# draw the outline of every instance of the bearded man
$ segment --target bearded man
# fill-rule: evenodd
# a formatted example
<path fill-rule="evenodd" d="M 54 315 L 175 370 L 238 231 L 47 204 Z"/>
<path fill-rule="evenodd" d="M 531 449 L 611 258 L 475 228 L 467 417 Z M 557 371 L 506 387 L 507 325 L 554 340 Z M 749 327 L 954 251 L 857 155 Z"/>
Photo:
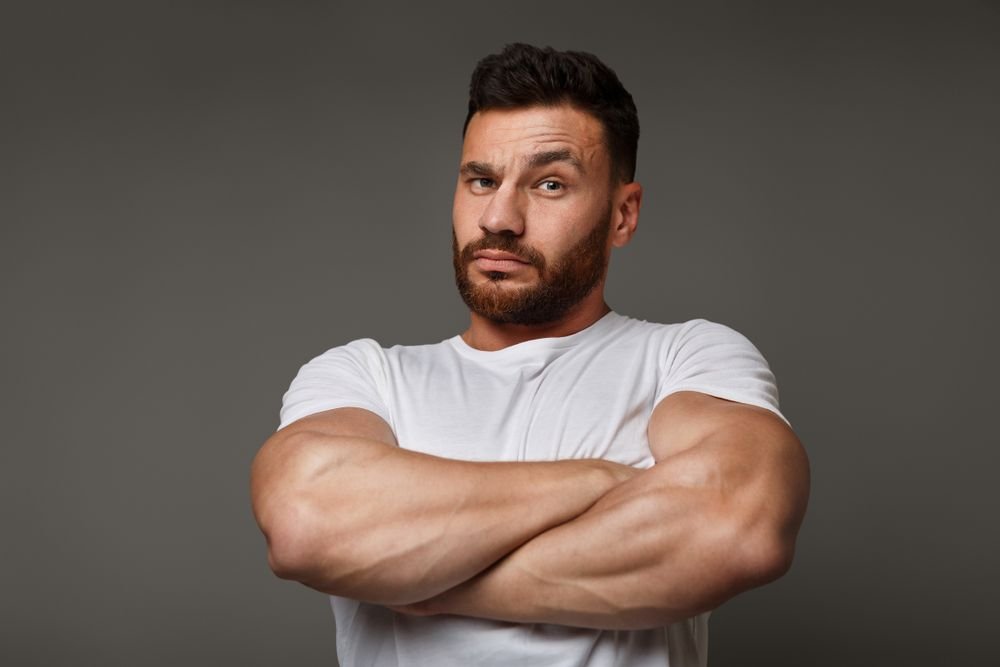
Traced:
<path fill-rule="evenodd" d="M 384 347 L 367 338 L 334 348 L 303 365 L 284 397 L 279 429 L 262 447 L 251 472 L 253 504 L 275 573 L 331 595 L 342 666 L 592 665 L 705 665 L 708 612 L 736 594 L 780 577 L 789 567 L 808 495 L 808 464 L 801 445 L 779 410 L 774 378 L 758 349 L 730 327 L 702 319 L 670 324 L 648 323 L 613 312 L 604 300 L 604 287 L 611 250 L 629 243 L 636 231 L 643 190 L 634 177 L 639 124 L 633 100 L 612 71 L 591 54 L 513 45 L 482 60 L 474 70 L 453 212 L 454 267 L 458 288 L 471 313 L 467 331 L 434 345 Z"/>

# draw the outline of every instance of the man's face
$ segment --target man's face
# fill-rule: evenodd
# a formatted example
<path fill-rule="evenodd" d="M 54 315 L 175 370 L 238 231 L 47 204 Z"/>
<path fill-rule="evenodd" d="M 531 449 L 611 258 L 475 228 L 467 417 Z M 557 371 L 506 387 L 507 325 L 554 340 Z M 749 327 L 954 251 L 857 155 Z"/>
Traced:
<path fill-rule="evenodd" d="M 556 321 L 603 283 L 610 250 L 609 235 L 612 213 L 610 164 L 600 123 L 590 115 L 567 106 L 482 111 L 472 117 L 466 132 L 453 210 L 453 258 L 457 285 L 464 301 L 473 312 L 500 323 L 539 324 Z"/>

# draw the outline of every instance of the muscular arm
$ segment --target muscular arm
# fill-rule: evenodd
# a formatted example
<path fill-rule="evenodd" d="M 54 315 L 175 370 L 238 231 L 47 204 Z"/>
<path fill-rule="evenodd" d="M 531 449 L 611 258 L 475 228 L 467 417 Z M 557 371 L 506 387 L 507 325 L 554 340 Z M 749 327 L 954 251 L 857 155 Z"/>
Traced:
<path fill-rule="evenodd" d="M 629 467 L 593 460 L 534 463 L 480 463 L 451 460 L 400 449 L 389 426 L 372 412 L 345 407 L 307 417 L 274 434 L 264 445 L 253 463 L 251 489 L 254 513 L 267 539 L 271 566 L 280 577 L 294 579 L 323 592 L 377 603 L 398 605 L 426 599 L 468 580 L 534 536 L 581 514 L 609 489 L 636 473 Z"/>
<path fill-rule="evenodd" d="M 808 465 L 799 441 L 784 423 L 768 411 L 691 392 L 679 392 L 666 398 L 655 410 L 649 426 L 649 439 L 657 464 L 610 491 L 583 514 L 532 539 L 484 573 L 433 599 L 398 610 L 418 614 L 450 613 L 519 622 L 546 622 L 593 628 L 634 629 L 658 626 L 711 609 L 740 592 L 779 577 L 790 565 L 796 536 L 808 496 Z"/>

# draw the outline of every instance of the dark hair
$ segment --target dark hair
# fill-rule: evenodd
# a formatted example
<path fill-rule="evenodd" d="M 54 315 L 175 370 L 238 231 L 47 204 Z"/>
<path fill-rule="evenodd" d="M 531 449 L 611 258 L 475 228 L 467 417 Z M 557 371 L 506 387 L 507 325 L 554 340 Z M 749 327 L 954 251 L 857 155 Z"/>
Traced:
<path fill-rule="evenodd" d="M 463 127 L 463 137 L 473 115 L 478 111 L 567 104 L 596 118 L 603 126 L 605 141 L 610 157 L 612 177 L 628 183 L 634 179 L 639 131 L 638 115 L 632 97 L 620 82 L 615 72 L 590 53 L 571 51 L 557 51 L 549 47 L 542 48 L 520 43 L 508 44 L 499 54 L 489 55 L 479 61 L 471 76 L 468 114 Z"/>

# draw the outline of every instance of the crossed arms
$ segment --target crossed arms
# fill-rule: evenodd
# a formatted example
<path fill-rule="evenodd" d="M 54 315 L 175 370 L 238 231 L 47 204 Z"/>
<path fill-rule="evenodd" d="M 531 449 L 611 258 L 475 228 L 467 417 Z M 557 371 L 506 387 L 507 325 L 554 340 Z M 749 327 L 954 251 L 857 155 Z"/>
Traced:
<path fill-rule="evenodd" d="M 632 629 L 656 627 L 712 609 L 736 594 L 780 577 L 789 567 L 808 496 L 809 467 L 801 444 L 789 427 L 770 411 L 693 392 L 677 392 L 662 400 L 651 416 L 647 434 L 656 465 L 644 471 L 602 460 L 479 463 L 450 460 L 401 449 L 386 422 L 368 411 L 348 407 L 303 418 L 269 438 L 253 463 L 251 487 L 254 512 L 268 542 L 269 563 L 276 574 L 330 594 L 386 605 L 404 613 L 425 615 L 447 613 L 518 622 L 543 622 L 593 628 Z"/>

